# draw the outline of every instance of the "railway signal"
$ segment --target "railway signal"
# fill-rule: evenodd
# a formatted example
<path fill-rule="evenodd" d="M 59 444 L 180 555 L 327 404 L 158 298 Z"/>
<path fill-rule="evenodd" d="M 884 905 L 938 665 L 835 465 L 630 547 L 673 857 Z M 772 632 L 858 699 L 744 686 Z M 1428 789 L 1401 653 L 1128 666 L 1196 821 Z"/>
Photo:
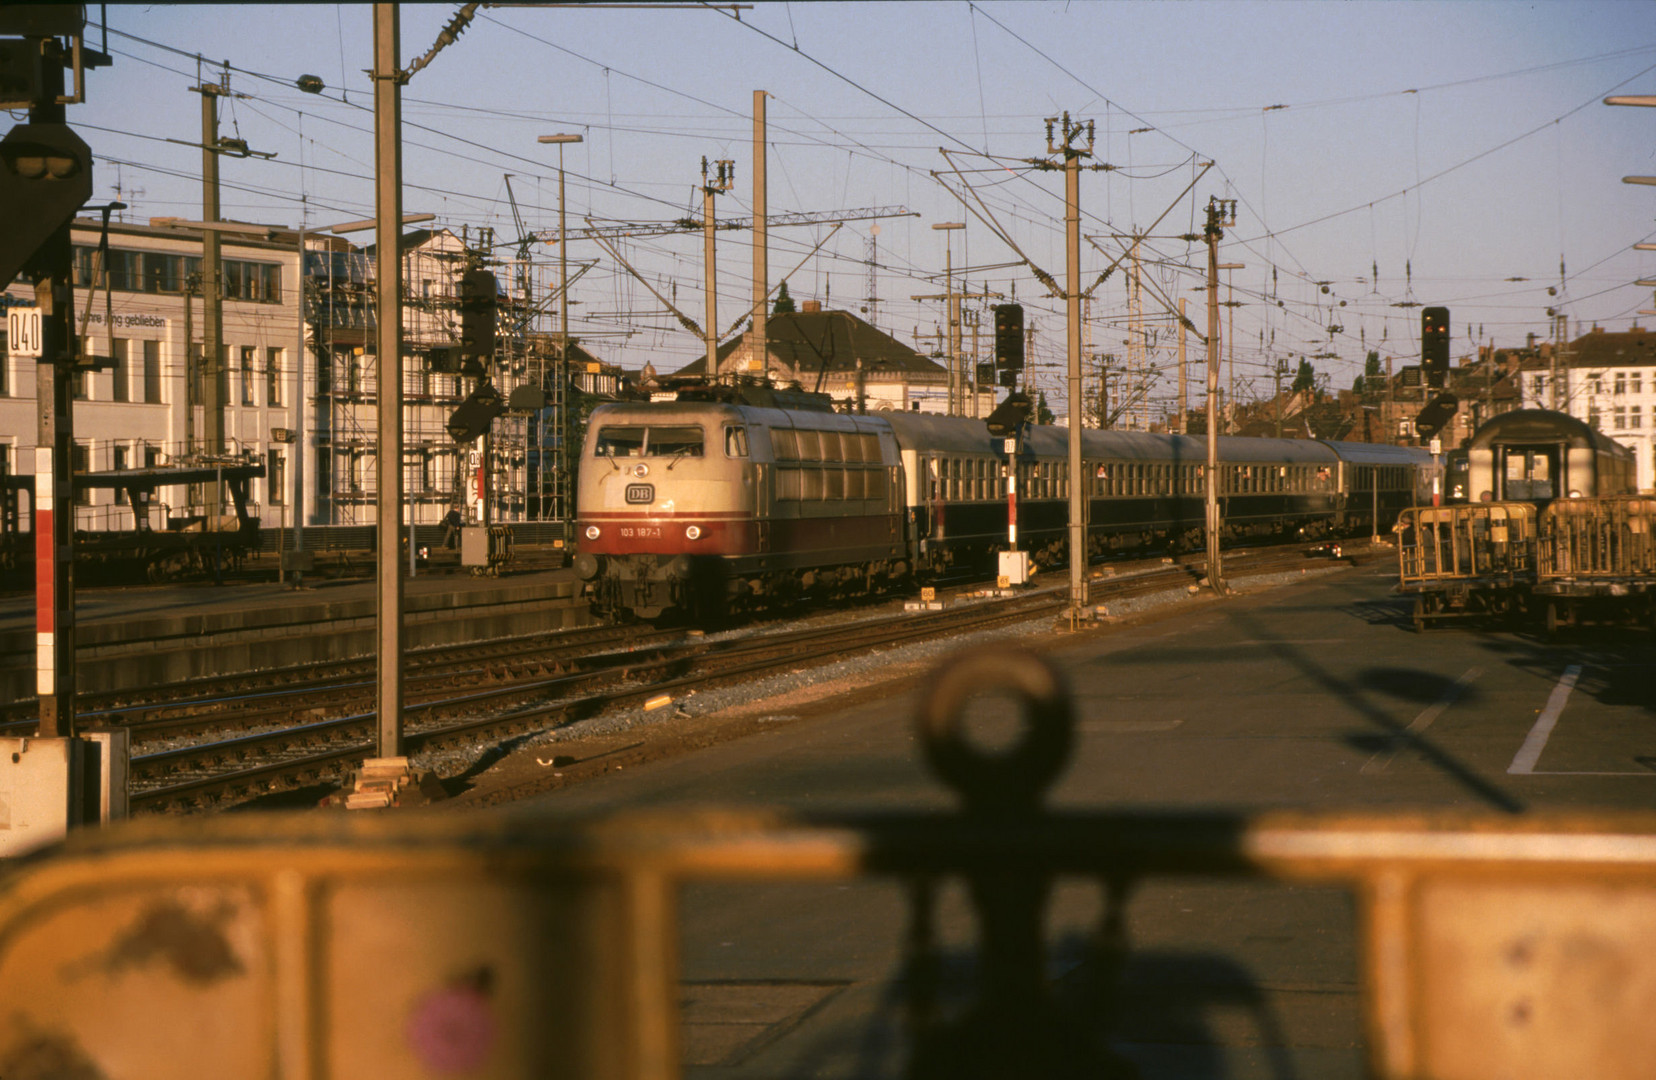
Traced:
<path fill-rule="evenodd" d="M 1422 333 L 1421 337 L 1423 382 L 1431 389 L 1442 389 L 1445 384 L 1449 363 L 1449 308 L 1435 306 L 1422 308 Z"/>
<path fill-rule="evenodd" d="M 1458 410 L 1458 397 L 1453 394 L 1446 391 L 1435 394 L 1415 419 L 1415 430 L 1419 438 L 1428 439 L 1438 434 Z"/>
<path fill-rule="evenodd" d="M 1024 367 L 1024 311 L 1022 305 L 1014 303 L 994 305 L 995 349 L 995 363 L 1001 374 L 1002 385 L 1013 387 L 1016 383 L 1016 375 Z"/>
<path fill-rule="evenodd" d="M 481 375 L 484 367 L 495 353 L 498 304 L 498 286 L 494 273 L 482 268 L 474 268 L 465 272 L 461 280 L 460 312 L 461 316 L 460 351 L 463 365 L 469 360 L 477 365 L 465 373 Z"/>
<path fill-rule="evenodd" d="M 90 147 L 69 127 L 63 123 L 35 122 L 15 125 L 0 142 L 0 206 L 4 206 L 6 227 L 0 231 L 0 287 L 12 281 L 48 239 L 70 220 L 91 196 L 93 184 Z"/>

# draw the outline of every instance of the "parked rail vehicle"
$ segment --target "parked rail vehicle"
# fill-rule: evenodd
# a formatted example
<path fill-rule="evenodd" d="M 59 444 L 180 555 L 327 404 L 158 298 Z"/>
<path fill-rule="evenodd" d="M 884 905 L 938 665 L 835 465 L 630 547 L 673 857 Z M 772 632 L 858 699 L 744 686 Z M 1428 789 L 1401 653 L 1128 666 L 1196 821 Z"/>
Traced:
<path fill-rule="evenodd" d="M 695 616 L 765 606 L 807 596 L 867 594 L 957 569 L 988 571 L 1008 544 L 1008 460 L 983 421 L 900 412 L 854 415 L 834 412 L 820 397 L 748 386 L 681 392 L 676 402 L 605 404 L 592 413 L 578 472 L 576 569 L 599 612 L 654 618 L 672 609 Z M 1424 451 L 1378 445 L 1227 437 L 1219 440 L 1224 538 L 1345 535 L 1383 528 L 1430 491 L 1431 458 Z M 1193 548 L 1201 544 L 1205 493 L 1205 440 L 1186 436 L 1090 430 L 1083 435 L 1089 558 L 1126 549 Z M 1067 430 L 1025 426 L 1016 462 L 1018 543 L 1039 567 L 1067 560 Z"/>
<path fill-rule="evenodd" d="M 1394 529 L 1397 537 L 1400 569 L 1399 592 L 1413 597 L 1413 624 L 1418 631 L 1443 620 L 1516 616 L 1526 611 L 1536 579 L 1537 508 L 1533 503 L 1505 501 L 1412 507 L 1402 512 Z"/>
<path fill-rule="evenodd" d="M 1534 595 L 1549 635 L 1562 625 L 1588 621 L 1640 621 L 1656 629 L 1656 496 L 1625 496 L 1555 500 L 1542 513 L 1537 545 Z"/>
<path fill-rule="evenodd" d="M 1524 501 L 1543 505 L 1557 498 L 1577 498 L 1629 494 L 1636 490 L 1636 469 L 1633 451 L 1609 438 L 1578 418 L 1550 410 L 1522 409 L 1497 415 L 1479 427 L 1468 444 L 1468 502 Z"/>

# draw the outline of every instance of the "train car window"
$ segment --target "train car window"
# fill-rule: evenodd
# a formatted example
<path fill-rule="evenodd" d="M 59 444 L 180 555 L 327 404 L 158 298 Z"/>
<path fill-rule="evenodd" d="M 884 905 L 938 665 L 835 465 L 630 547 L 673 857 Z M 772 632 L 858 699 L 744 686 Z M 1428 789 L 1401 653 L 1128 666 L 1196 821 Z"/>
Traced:
<path fill-rule="evenodd" d="M 796 467 L 780 468 L 775 472 L 777 499 L 797 502 L 802 496 L 802 470 Z"/>
<path fill-rule="evenodd" d="M 771 432 L 772 443 L 775 456 L 778 461 L 797 461 L 799 457 L 797 434 L 793 429 L 773 428 Z"/>
<path fill-rule="evenodd" d="M 822 460 L 829 462 L 842 462 L 847 460 L 840 433 L 833 431 L 823 431 L 818 433 L 822 448 Z"/>
<path fill-rule="evenodd" d="M 738 458 L 744 458 L 748 456 L 747 433 L 745 427 L 737 426 L 726 426 L 725 431 L 725 453 L 727 457 Z"/>
<path fill-rule="evenodd" d="M 807 430 L 797 430 L 796 435 L 798 443 L 798 455 L 800 461 L 821 461 L 821 440 L 818 432 Z"/>
<path fill-rule="evenodd" d="M 878 462 L 882 461 L 878 435 L 871 433 L 864 433 L 860 435 L 863 451 L 863 460 L 870 462 Z"/>
<path fill-rule="evenodd" d="M 603 457 L 642 457 L 645 438 L 645 427 L 633 427 L 609 426 L 600 429 L 595 444 L 595 455 Z"/>
<path fill-rule="evenodd" d="M 652 456 L 688 456 L 699 457 L 704 455 L 704 431 L 698 427 L 652 427 L 648 429 L 647 451 Z"/>
<path fill-rule="evenodd" d="M 800 470 L 802 481 L 802 499 L 806 501 L 819 501 L 823 499 L 825 484 L 822 469 L 809 468 Z"/>
<path fill-rule="evenodd" d="M 839 500 L 847 497 L 845 478 L 846 470 L 841 467 L 829 467 L 822 470 L 823 484 L 823 498 L 830 500 Z"/>

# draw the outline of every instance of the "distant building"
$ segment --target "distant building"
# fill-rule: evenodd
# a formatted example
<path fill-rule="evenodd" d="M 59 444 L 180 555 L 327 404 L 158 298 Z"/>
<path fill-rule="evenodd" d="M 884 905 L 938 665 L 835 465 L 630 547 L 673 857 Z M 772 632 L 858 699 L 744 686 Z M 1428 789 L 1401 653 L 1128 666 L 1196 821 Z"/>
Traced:
<path fill-rule="evenodd" d="M 848 311 L 822 311 L 819 301 L 805 300 L 799 312 L 768 315 L 765 356 L 758 357 L 752 329 L 718 348 L 719 374 L 770 378 L 777 385 L 799 384 L 802 389 L 830 394 L 838 406 L 849 410 L 947 412 L 949 375 L 945 365 L 926 357 Z M 677 371 L 677 375 L 706 375 L 705 356 Z M 993 392 L 979 394 L 979 415 L 987 416 L 994 406 Z"/>
<path fill-rule="evenodd" d="M 250 497 L 268 525 L 280 520 L 288 494 L 289 447 L 272 441 L 272 429 L 294 427 L 303 390 L 299 381 L 298 251 L 295 244 L 225 233 L 221 242 L 223 348 L 215 377 L 225 439 L 221 449 L 206 445 L 208 369 L 202 359 L 201 232 L 175 227 L 110 222 L 108 268 L 98 265 L 99 221 L 77 220 L 72 226 L 75 333 L 84 326 L 87 353 L 104 359 L 104 369 L 77 372 L 73 386 L 74 470 L 96 472 L 197 462 L 227 456 L 265 463 L 267 475 L 252 482 Z M 0 326 L 0 473 L 32 472 L 37 427 L 35 362 L 9 358 Z M 74 526 L 79 530 L 132 529 L 134 518 L 122 492 L 107 489 L 76 493 Z M 162 518 L 204 512 L 209 492 L 181 487 L 158 491 Z M 4 289 L 4 307 L 34 305 L 33 289 L 20 278 Z M 345 240 L 317 240 L 345 248 Z"/>
<path fill-rule="evenodd" d="M 1636 452 L 1638 488 L 1643 492 L 1656 491 L 1656 443 L 1652 429 L 1656 427 L 1656 332 L 1635 326 L 1624 332 L 1608 332 L 1596 327 L 1555 351 L 1545 345 L 1522 371 L 1522 392 L 1524 407 L 1557 409 L 1578 417 Z"/>
<path fill-rule="evenodd" d="M 89 353 L 114 359 L 106 369 L 76 374 L 74 396 L 75 470 L 94 471 L 190 463 L 227 455 L 264 464 L 267 475 L 252 482 L 250 510 L 266 528 L 300 520 L 308 526 L 373 523 L 377 496 L 377 341 L 372 253 L 322 233 L 306 233 L 302 293 L 299 252 L 291 233 L 271 241 L 252 234 L 222 233 L 223 355 L 216 375 L 225 445 L 217 452 L 206 444 L 207 366 L 202 362 L 201 233 L 182 225 L 111 223 L 107 295 L 96 260 L 100 223 L 78 220 L 73 227 L 76 331 L 84 320 Z M 458 343 L 458 278 L 481 253 L 447 230 L 418 230 L 403 237 L 404 455 L 405 519 L 436 524 L 454 501 L 469 503 L 478 461 L 474 447 L 458 447 L 445 429 L 449 416 L 475 384 L 475 378 L 437 367 L 432 350 Z M 499 347 L 487 373 L 504 397 L 526 383 L 544 388 L 546 408 L 510 413 L 494 421 L 493 521 L 569 517 L 572 495 L 566 390 L 613 395 L 622 376 L 571 340 L 569 366 L 560 365 L 558 336 L 533 329 L 534 305 L 503 274 Z M 0 473 L 31 471 L 36 425 L 34 363 L 8 358 L 0 325 Z M 134 522 L 123 493 L 105 489 L 77 495 L 76 529 L 131 529 Z M 207 513 L 208 485 L 158 491 L 163 516 Z M 33 304 L 32 290 L 20 279 L 4 290 L 4 306 Z M 278 442 L 276 432 L 302 432 L 302 441 Z M 288 506 L 297 474 L 299 508 Z"/>

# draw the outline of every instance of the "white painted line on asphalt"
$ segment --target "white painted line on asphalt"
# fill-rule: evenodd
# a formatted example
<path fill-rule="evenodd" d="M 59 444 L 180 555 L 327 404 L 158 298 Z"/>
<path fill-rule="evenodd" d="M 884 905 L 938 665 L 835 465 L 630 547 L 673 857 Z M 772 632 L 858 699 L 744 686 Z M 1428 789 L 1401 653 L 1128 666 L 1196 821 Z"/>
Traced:
<path fill-rule="evenodd" d="M 1565 671 L 1550 696 L 1545 707 L 1507 770 L 1509 774 L 1533 774 L 1542 752 L 1562 712 L 1582 669 L 1580 665 L 1570 665 Z"/>
<path fill-rule="evenodd" d="M 1405 742 L 1404 735 L 1418 735 L 1423 732 L 1451 705 L 1459 698 L 1466 688 L 1482 674 L 1481 669 L 1472 667 L 1443 692 L 1440 698 L 1416 717 L 1402 734 L 1394 737 L 1390 746 L 1375 753 L 1361 768 L 1360 773 L 1371 775 L 1384 773 Z"/>

